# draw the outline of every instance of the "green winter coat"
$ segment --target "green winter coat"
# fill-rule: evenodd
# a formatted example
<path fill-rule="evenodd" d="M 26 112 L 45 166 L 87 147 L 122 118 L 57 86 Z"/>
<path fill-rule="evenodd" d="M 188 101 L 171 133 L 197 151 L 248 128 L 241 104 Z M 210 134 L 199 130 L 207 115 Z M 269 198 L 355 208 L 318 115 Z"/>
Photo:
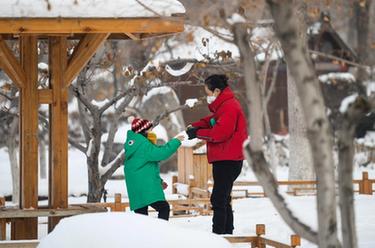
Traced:
<path fill-rule="evenodd" d="M 127 139 L 124 145 L 125 151 L 125 157 L 124 168 L 125 178 L 130 204 L 130 209 L 133 210 L 141 208 L 151 204 L 157 201 L 166 201 L 162 187 L 162 181 L 160 177 L 160 171 L 158 162 L 169 158 L 172 154 L 176 152 L 181 143 L 178 139 L 173 139 L 164 145 L 160 146 L 152 144 L 147 138 L 140 134 L 134 133 L 133 131 L 129 130 L 127 134 Z"/>

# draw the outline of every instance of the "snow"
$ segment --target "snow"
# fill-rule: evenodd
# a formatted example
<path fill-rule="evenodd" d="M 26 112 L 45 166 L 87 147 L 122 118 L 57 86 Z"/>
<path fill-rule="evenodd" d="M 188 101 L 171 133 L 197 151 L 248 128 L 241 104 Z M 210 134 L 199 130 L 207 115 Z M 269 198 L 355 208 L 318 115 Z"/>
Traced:
<path fill-rule="evenodd" d="M 163 125 L 160 124 L 156 126 L 157 127 L 152 128 L 152 132 L 156 133 L 157 139 L 161 139 L 165 142 L 168 142 L 169 138 L 168 139 L 168 134 L 166 130 Z"/>
<path fill-rule="evenodd" d="M 230 25 L 234 25 L 236 23 L 246 23 L 247 21 L 244 17 L 237 13 L 235 13 L 233 14 L 228 19 L 227 17 L 227 21 Z"/>
<path fill-rule="evenodd" d="M 47 0 L 9 0 L 0 2 L 0 18 L 12 17 L 45 18 L 54 18 L 58 17 L 75 18 L 88 18 L 92 17 L 103 18 L 120 18 L 143 17 L 168 16 L 177 13 L 185 13 L 185 8 L 179 1 L 175 0 L 113 0 L 109 1 L 105 0 Z M 50 5 L 50 9 L 48 9 L 48 2 Z M 147 9 L 142 4 L 148 7 Z"/>
<path fill-rule="evenodd" d="M 354 102 L 356 99 L 358 95 L 357 93 L 354 94 L 349 96 L 343 99 L 340 106 L 339 110 L 341 113 L 345 113 L 347 110 L 350 104 Z"/>
<path fill-rule="evenodd" d="M 231 244 L 222 237 L 207 232 L 189 229 L 161 220 L 141 215 L 129 213 L 99 213 L 95 214 L 86 214 L 63 219 L 48 236 L 42 239 L 38 248 L 81 247 L 100 248 L 104 247 L 119 248 L 128 247 L 147 248 L 151 247 L 168 248 L 173 248 L 177 247 L 181 248 L 202 247 L 229 248 Z"/>
<path fill-rule="evenodd" d="M 169 65 L 166 65 L 166 68 L 165 68 L 167 72 L 171 75 L 175 77 L 178 77 L 183 75 L 189 72 L 193 66 L 195 64 L 193 63 L 186 63 L 183 68 L 179 69 L 180 70 L 176 70 L 172 69 Z"/>
<path fill-rule="evenodd" d="M 353 74 L 349 73 L 327 73 L 329 74 L 324 74 L 319 76 L 319 81 L 323 83 L 331 84 L 331 82 L 336 81 L 342 81 L 350 83 L 354 83 L 356 80 Z"/>
<path fill-rule="evenodd" d="M 92 153 L 93 149 L 93 144 L 94 140 L 92 139 L 90 139 L 88 148 L 86 154 L 87 157 L 90 157 Z"/>
<path fill-rule="evenodd" d="M 147 94 L 143 97 L 142 102 L 144 103 L 151 98 L 156 95 L 162 94 L 166 94 L 171 92 L 173 91 L 172 88 L 171 88 L 167 86 L 162 86 L 160 87 L 152 88 L 151 90 L 147 92 Z"/>
<path fill-rule="evenodd" d="M 92 104 L 99 108 L 100 108 L 107 104 L 109 101 L 108 99 L 103 99 L 105 100 L 101 101 L 92 100 L 91 103 Z"/>
<path fill-rule="evenodd" d="M 127 136 L 127 131 L 131 129 L 131 125 L 126 123 L 122 123 L 118 128 L 118 129 L 114 138 L 114 142 L 117 143 L 121 143 L 119 144 L 125 143 Z M 102 135 L 102 142 L 106 142 L 108 138 L 108 133 L 106 133 Z"/>
<path fill-rule="evenodd" d="M 164 44 L 162 46 L 159 50 L 154 59 L 154 63 L 157 64 L 162 62 L 166 62 L 177 58 L 184 59 L 194 59 L 198 61 L 205 60 L 207 57 L 214 58 L 216 52 L 224 51 L 228 51 L 232 54 L 232 58 L 239 58 L 239 52 L 238 47 L 234 44 L 230 42 L 225 41 L 213 34 L 200 27 L 188 25 L 185 25 L 185 32 L 179 35 L 170 38 L 167 42 L 168 45 Z M 214 29 L 218 32 L 232 40 L 232 33 L 225 29 Z M 208 40 L 204 46 L 202 40 Z M 180 42 L 182 38 L 184 42 Z"/>
<path fill-rule="evenodd" d="M 38 69 L 41 70 L 48 70 L 49 66 L 48 68 L 48 64 L 41 62 L 42 63 L 38 63 Z"/>
<path fill-rule="evenodd" d="M 185 101 L 185 105 L 189 107 L 189 108 L 193 108 L 194 106 L 198 101 L 198 99 L 194 98 L 196 99 L 188 99 Z"/>
<path fill-rule="evenodd" d="M 375 132 L 373 131 L 367 131 L 366 135 L 365 136 L 365 137 L 359 139 L 358 138 L 356 142 L 359 144 L 362 144 L 368 147 L 372 147 L 375 148 Z"/>
<path fill-rule="evenodd" d="M 375 81 L 371 81 L 367 82 L 367 95 L 370 96 L 375 93 Z"/>
<path fill-rule="evenodd" d="M 316 22 L 308 28 L 307 31 L 308 34 L 316 35 L 319 34 L 321 27 L 322 23 L 320 22 Z"/>
<path fill-rule="evenodd" d="M 176 188 L 178 194 L 181 194 L 187 196 L 189 193 L 189 185 L 187 184 L 179 183 L 175 183 L 174 185 Z"/>

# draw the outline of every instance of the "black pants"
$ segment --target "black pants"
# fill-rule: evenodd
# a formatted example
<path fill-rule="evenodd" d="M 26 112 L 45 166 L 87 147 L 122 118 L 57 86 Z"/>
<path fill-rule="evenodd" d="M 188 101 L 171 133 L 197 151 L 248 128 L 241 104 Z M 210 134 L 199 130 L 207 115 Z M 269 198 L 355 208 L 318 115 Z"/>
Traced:
<path fill-rule="evenodd" d="M 155 209 L 158 213 L 158 218 L 163 219 L 168 221 L 169 219 L 170 207 L 168 202 L 166 201 L 158 201 L 148 205 Z M 148 206 L 145 206 L 145 207 L 134 210 L 135 212 L 135 213 L 139 214 L 148 215 Z"/>
<path fill-rule="evenodd" d="M 214 184 L 212 193 L 211 198 L 211 202 L 213 210 L 213 220 L 212 232 L 218 234 L 232 234 L 234 229 L 233 222 L 233 212 L 231 204 L 231 193 L 234 182 L 241 172 L 243 161 L 218 161 L 213 163 L 213 176 Z"/>

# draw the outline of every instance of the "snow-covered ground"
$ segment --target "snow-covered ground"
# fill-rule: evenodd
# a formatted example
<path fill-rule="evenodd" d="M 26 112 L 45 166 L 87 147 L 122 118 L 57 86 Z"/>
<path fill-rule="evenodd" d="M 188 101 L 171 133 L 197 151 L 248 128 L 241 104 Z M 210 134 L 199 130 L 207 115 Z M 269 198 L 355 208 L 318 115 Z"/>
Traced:
<path fill-rule="evenodd" d="M 266 224 L 266 236 L 273 239 L 283 242 L 288 243 L 292 232 L 284 223 L 277 212 L 272 205 L 268 198 L 250 198 L 246 199 L 234 200 L 235 229 L 234 235 L 255 235 L 255 224 Z M 356 213 L 356 218 L 358 231 L 359 247 L 369 248 L 375 247 L 375 240 L 372 235 L 375 233 L 375 212 L 373 211 L 375 204 L 375 196 L 370 196 L 356 195 L 355 199 Z M 69 204 L 86 202 L 86 196 L 77 197 L 83 194 L 87 193 L 87 175 L 85 158 L 84 154 L 72 148 L 69 152 L 69 194 L 74 196 L 69 197 Z M 298 217 L 304 222 L 316 229 L 316 208 L 315 197 L 311 196 L 296 197 L 285 195 L 286 199 L 294 213 Z M 208 234 L 211 230 L 211 216 L 198 216 L 200 217 L 180 218 L 173 218 L 169 221 L 172 226 L 176 226 L 193 230 L 199 230 Z M 7 153 L 4 149 L 0 149 L 0 195 L 10 195 L 12 189 L 10 171 Z M 122 193 L 124 201 L 127 201 L 125 184 L 123 180 L 110 180 L 106 186 L 108 193 L 108 201 L 111 202 L 115 193 Z M 367 168 L 355 169 L 354 178 L 360 179 L 362 171 L 369 171 L 369 178 L 375 178 L 375 170 L 372 165 Z M 47 235 L 47 223 L 46 218 L 39 218 L 39 240 Z M 255 181 L 255 176 L 246 166 L 238 180 Z M 280 167 L 278 170 L 278 180 L 284 180 L 288 178 L 288 167 Z M 41 179 L 39 193 L 46 196 L 48 191 L 47 184 L 47 179 Z M 170 186 L 172 175 L 177 173 L 162 174 L 163 178 Z M 171 187 L 166 190 L 167 199 L 176 199 L 177 196 L 171 194 Z M 303 240 L 302 247 L 316 247 Z M 41 201 L 39 205 L 46 205 L 47 201 Z M 244 245 L 236 245 L 233 247 L 249 247 Z M 122 174 L 122 166 L 117 173 Z M 155 218 L 155 213 L 150 214 Z M 12 205 L 8 201 L 6 205 Z M 8 229 L 8 240 L 10 234 Z M 252 191 L 261 190 L 258 188 Z M 123 234 L 122 230 L 119 236 Z"/>

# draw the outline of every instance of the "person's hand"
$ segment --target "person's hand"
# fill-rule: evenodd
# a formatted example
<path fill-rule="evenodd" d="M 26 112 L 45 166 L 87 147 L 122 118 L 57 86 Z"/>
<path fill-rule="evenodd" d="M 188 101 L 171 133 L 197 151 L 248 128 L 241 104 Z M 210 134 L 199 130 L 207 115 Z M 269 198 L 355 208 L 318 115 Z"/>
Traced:
<path fill-rule="evenodd" d="M 193 139 L 197 137 L 197 133 L 198 129 L 197 127 L 190 127 L 192 128 L 188 128 L 185 132 L 187 133 L 188 137 L 189 140 Z"/>
<path fill-rule="evenodd" d="M 162 181 L 162 187 L 164 191 L 168 186 L 168 184 L 166 182 Z"/>
<path fill-rule="evenodd" d="M 184 142 L 185 138 L 183 135 L 180 135 L 175 138 L 182 142 L 183 140 Z"/>
<path fill-rule="evenodd" d="M 186 127 L 186 129 L 190 129 L 194 127 L 190 124 Z"/>

